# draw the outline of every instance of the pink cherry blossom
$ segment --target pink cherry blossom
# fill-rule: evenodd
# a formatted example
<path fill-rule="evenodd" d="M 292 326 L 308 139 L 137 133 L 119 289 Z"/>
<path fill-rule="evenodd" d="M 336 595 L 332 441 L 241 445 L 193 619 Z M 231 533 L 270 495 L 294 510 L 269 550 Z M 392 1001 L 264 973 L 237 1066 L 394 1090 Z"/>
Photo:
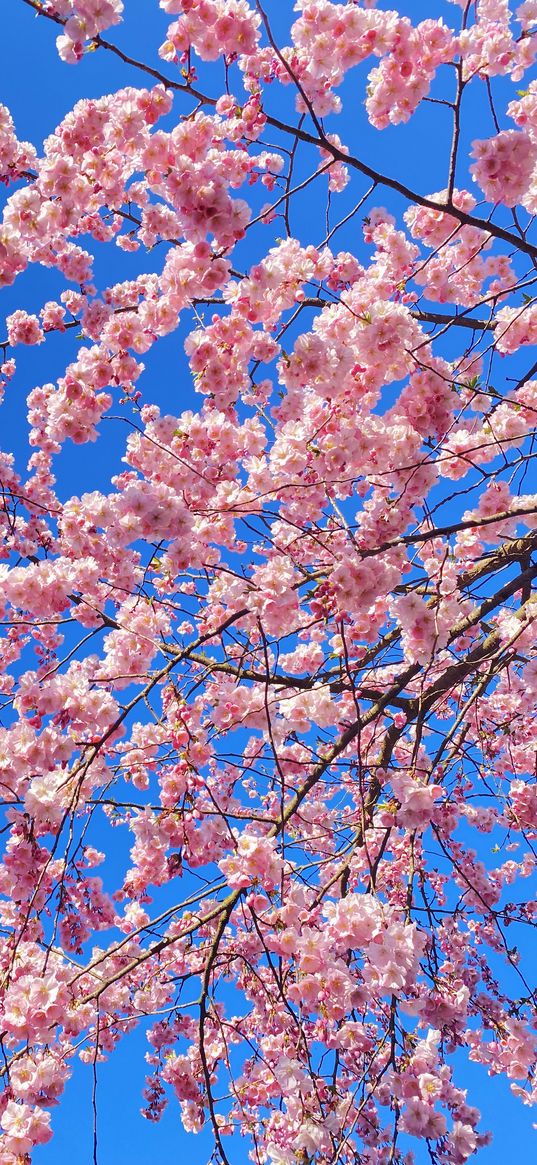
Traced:
<path fill-rule="evenodd" d="M 8 1165 L 30 1165 L 75 1100 L 64 1090 L 75 1060 L 101 1096 L 100 1067 L 128 1032 L 147 1031 L 144 1117 L 156 1123 L 169 1103 L 187 1133 L 212 1137 L 216 1160 L 230 1161 L 239 1135 L 255 1165 L 411 1165 L 426 1154 L 438 1165 L 463 1165 L 488 1143 L 468 1062 L 527 1106 L 537 1101 L 537 1055 L 527 961 L 537 915 L 532 896 L 537 831 L 535 594 L 537 382 L 529 348 L 536 340 L 537 85 L 534 80 L 536 3 L 492 0 L 434 6 L 423 20 L 372 1 L 307 0 L 272 6 L 248 0 L 161 0 L 148 2 L 141 25 L 121 0 L 26 0 L 27 39 L 14 47 L 16 75 L 27 80 L 30 36 L 39 35 L 39 62 L 56 44 L 79 96 L 42 141 L 22 142 L 8 109 L 0 106 L 0 283 L 6 297 L 0 371 L 5 422 L 0 460 L 1 723 L 0 986 L 4 1089 L 0 1107 L 0 1158 Z"/>

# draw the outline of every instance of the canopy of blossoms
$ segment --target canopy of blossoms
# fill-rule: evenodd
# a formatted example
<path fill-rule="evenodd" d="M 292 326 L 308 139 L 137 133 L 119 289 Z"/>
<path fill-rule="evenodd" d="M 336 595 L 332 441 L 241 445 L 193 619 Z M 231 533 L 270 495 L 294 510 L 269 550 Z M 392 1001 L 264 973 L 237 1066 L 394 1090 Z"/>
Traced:
<path fill-rule="evenodd" d="M 51 1138 L 54 1111 L 78 1057 L 95 1069 L 136 1025 L 148 1027 L 145 1115 L 156 1121 L 169 1101 L 190 1133 L 211 1128 L 217 1161 L 229 1165 L 248 1152 L 255 1165 L 461 1165 L 489 1140 L 464 1072 L 469 1059 L 485 1077 L 502 1073 L 507 1089 L 528 1104 L 537 1099 L 535 1001 L 531 983 L 532 887 L 537 842 L 537 0 L 455 0 L 419 23 L 380 0 L 160 0 L 171 22 L 159 50 L 157 0 L 147 0 L 147 60 L 121 48 L 130 6 L 121 0 L 13 0 L 53 39 L 67 69 L 91 52 L 130 68 L 131 84 L 98 99 L 81 99 L 43 143 L 19 139 L 8 108 L 0 107 L 0 285 L 15 296 L 18 277 L 44 267 L 58 289 L 56 298 L 2 314 L 1 390 L 28 418 L 30 458 L 14 453 L 5 425 L 0 454 L 1 558 L 0 791 L 3 800 L 3 856 L 0 866 L 1 1155 L 3 1165 L 28 1165 L 34 1148 Z M 416 188 L 370 162 L 361 125 L 408 135 L 409 148 L 423 152 Z M 412 135 L 413 115 L 434 117 L 444 137 L 444 188 L 431 191 L 428 182 L 428 145 Z M 103 483 L 99 441 L 106 437 L 107 487 L 98 486 L 86 475 L 66 490 L 62 458 L 93 442 L 97 483 Z M 19 378 L 24 346 L 39 345 L 39 384 Z M 143 366 L 167 342 L 168 362 L 159 385 Z M 180 406 L 187 381 L 198 393 L 196 410 Z M 65 353 L 56 377 L 48 351 Z"/>

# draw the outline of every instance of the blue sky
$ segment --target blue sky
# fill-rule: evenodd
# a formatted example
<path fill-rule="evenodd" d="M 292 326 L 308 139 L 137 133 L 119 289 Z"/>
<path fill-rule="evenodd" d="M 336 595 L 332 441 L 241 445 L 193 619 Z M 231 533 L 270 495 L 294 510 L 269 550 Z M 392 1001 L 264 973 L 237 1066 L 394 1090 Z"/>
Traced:
<path fill-rule="evenodd" d="M 19 0 L 2 0 L 2 72 L 0 80 L 0 100 L 11 109 L 18 137 L 30 139 L 40 152 L 41 143 L 80 97 L 97 97 L 127 84 L 144 85 L 144 77 L 103 52 L 91 53 L 76 67 L 66 66 L 56 57 L 54 26 L 36 16 Z M 204 1165 L 211 1153 L 212 1139 L 208 1132 L 193 1140 L 182 1133 L 177 1105 L 171 1101 L 161 1123 L 153 1126 L 139 1116 L 144 1074 L 145 1037 L 141 1030 L 124 1038 L 110 1062 L 99 1066 L 97 1082 L 99 1165 L 144 1165 L 164 1155 L 175 1161 L 185 1159 Z M 328 126 L 344 138 L 355 116 L 360 118 L 360 149 L 362 158 L 428 193 L 445 186 L 447 111 L 440 106 L 422 105 L 408 127 L 399 127 L 379 133 L 370 127 L 360 107 L 366 68 L 356 70 L 344 86 L 350 112 Z M 532 1157 L 532 1114 L 512 1098 L 505 1080 L 489 1079 L 482 1068 L 470 1064 L 463 1073 L 471 1096 L 483 1113 L 482 1127 L 496 1130 L 493 1145 L 479 1156 L 484 1165 L 502 1165 L 516 1151 L 522 1161 Z M 38 1165 L 89 1164 L 92 1159 L 92 1069 L 76 1063 L 61 1108 L 53 1115 L 54 1141 L 34 1155 Z M 16 391 L 7 394 L 3 425 L 23 467 L 29 451 L 20 394 L 44 380 L 60 375 L 77 348 L 75 339 L 70 334 L 47 339 L 45 377 L 39 349 L 19 350 Z M 198 403 L 188 376 L 180 332 L 162 342 L 145 359 L 146 398 L 167 405 L 167 412 L 196 407 Z M 62 455 L 60 494 L 64 497 L 87 488 L 108 488 L 110 476 L 119 468 L 113 456 L 118 441 L 113 421 L 104 426 L 99 446 L 67 447 Z M 154 0 L 126 0 L 127 20 L 107 35 L 132 55 L 154 60 L 168 21 Z M 62 286 L 56 273 L 33 268 L 3 292 L 2 316 L 20 306 L 32 311 L 48 298 L 55 298 Z M 112 248 L 100 251 L 97 258 L 98 283 L 114 282 L 138 272 L 143 261 Z M 488 137 L 492 132 L 488 113 L 477 91 L 468 94 L 469 112 L 462 149 L 472 137 Z M 438 14 L 450 22 L 458 17 L 458 8 L 438 0 L 434 5 L 417 0 L 399 5 L 414 21 Z M 271 0 L 265 6 L 277 32 L 288 24 L 292 10 L 291 0 Z M 400 214 L 403 207 L 401 200 L 381 190 L 375 201 Z M 299 223 L 303 241 L 319 241 L 309 237 L 308 208 Z M 230 1155 L 233 1164 L 245 1161 L 244 1147 L 239 1143 Z M 347 233 L 345 245 L 357 244 L 358 226 Z"/>

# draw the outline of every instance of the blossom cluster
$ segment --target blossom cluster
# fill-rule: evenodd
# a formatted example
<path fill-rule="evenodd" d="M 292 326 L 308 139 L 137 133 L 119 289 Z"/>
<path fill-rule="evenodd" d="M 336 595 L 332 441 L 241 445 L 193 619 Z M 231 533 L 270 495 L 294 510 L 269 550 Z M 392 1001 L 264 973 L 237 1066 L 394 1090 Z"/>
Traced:
<path fill-rule="evenodd" d="M 4 812 L 0 869 L 0 1003 L 5 1061 L 0 1109 L 0 1157 L 8 1165 L 30 1165 L 33 1150 L 48 1141 L 74 1056 L 93 1072 L 135 1025 L 150 1020 L 145 1116 L 158 1121 L 170 1096 L 190 1133 L 211 1125 L 220 1158 L 225 1138 L 245 1134 L 255 1165 L 411 1165 L 422 1149 L 439 1165 L 462 1165 L 489 1141 L 466 1087 L 464 1057 L 499 1075 L 524 1103 L 537 1102 L 535 1043 L 521 936 L 537 921 L 527 881 L 535 873 L 537 656 L 535 652 L 537 495 L 534 491 L 537 383 L 528 350 L 537 337 L 532 216 L 536 208 L 537 85 L 508 94 L 534 61 L 536 4 L 462 0 L 420 22 L 374 1 L 305 0 L 272 8 L 244 0 L 160 0 L 166 36 L 156 59 L 123 51 L 122 0 L 27 0 L 67 63 L 122 60 L 130 84 L 76 104 L 40 147 L 19 141 L 9 112 L 0 106 L 0 180 L 6 189 L 0 232 L 0 286 L 8 288 L 0 376 L 8 423 L 27 397 L 13 452 L 0 451 L 1 797 Z M 380 130 L 409 147 L 399 176 L 370 152 Z M 446 151 L 439 179 L 427 136 L 411 137 L 430 123 Z M 480 90 L 488 122 L 466 124 Z M 45 292 L 25 295 L 36 267 L 44 268 Z"/>

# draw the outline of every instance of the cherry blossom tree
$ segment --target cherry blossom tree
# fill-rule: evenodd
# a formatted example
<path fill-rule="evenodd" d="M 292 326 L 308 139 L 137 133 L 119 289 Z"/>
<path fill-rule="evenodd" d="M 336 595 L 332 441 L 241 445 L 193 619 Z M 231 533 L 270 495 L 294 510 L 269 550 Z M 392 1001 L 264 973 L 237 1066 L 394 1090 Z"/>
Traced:
<path fill-rule="evenodd" d="M 537 206 L 537 0 L 456 0 L 420 23 L 376 0 L 159 0 L 171 21 L 160 49 L 150 39 L 158 2 L 147 0 L 147 58 L 134 59 L 122 47 L 123 0 L 10 0 L 32 10 L 69 67 L 91 52 L 129 67 L 133 83 L 99 99 L 80 100 L 43 144 L 21 141 L 7 107 L 0 110 L 1 176 L 5 191 L 0 237 L 0 284 L 8 288 L 37 264 L 54 273 L 58 298 L 4 314 L 2 386 L 6 395 L 27 399 L 31 460 L 0 452 L 3 534 L 0 765 L 4 820 L 1 889 L 1 1161 L 21 1165 L 52 1135 L 51 1115 L 78 1057 L 94 1071 L 136 1025 L 148 1028 L 145 1116 L 156 1122 L 167 1103 L 177 1106 L 186 1131 L 211 1127 L 216 1161 L 229 1165 L 246 1149 L 255 1165 L 461 1165 L 490 1140 L 464 1079 L 467 1060 L 496 1075 L 526 1104 L 536 1100 L 534 998 L 526 965 L 536 917 L 530 887 L 537 838 L 536 617 L 537 484 L 534 474 L 537 368 L 527 347 L 537 339 L 537 249 L 531 230 Z M 60 469 L 70 447 L 100 440 L 114 441 L 106 491 L 85 478 L 65 492 Z M 391 126 L 421 155 L 416 188 L 368 160 L 366 142 Z M 413 114 L 427 105 L 444 148 L 444 189 L 429 189 L 427 144 L 413 137 Z M 156 386 L 143 359 L 170 336 L 176 340 L 168 384 Z M 21 384 L 15 366 L 23 345 L 41 345 L 42 383 Z M 181 410 L 180 377 L 199 393 L 198 410 Z M 67 353 L 60 377 L 46 370 L 51 342 Z M 96 273 L 104 252 L 119 281 L 103 282 Z"/>

